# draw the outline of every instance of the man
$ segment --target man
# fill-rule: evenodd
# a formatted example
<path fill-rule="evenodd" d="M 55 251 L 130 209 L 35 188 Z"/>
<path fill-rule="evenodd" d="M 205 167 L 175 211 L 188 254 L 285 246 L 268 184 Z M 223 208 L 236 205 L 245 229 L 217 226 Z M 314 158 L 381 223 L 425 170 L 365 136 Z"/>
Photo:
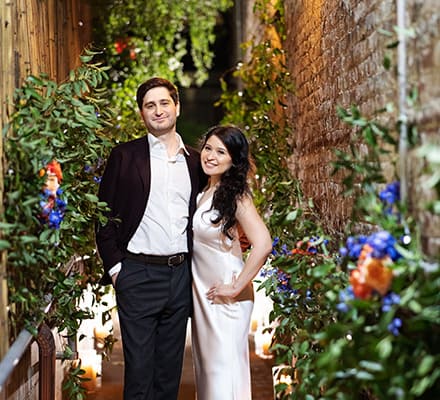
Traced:
<path fill-rule="evenodd" d="M 116 146 L 111 152 L 99 187 L 99 199 L 108 203 L 110 210 L 107 224 L 97 228 L 96 240 L 99 253 L 103 261 L 105 273 L 102 279 L 103 284 L 112 283 L 115 288 L 125 361 L 124 400 L 172 400 L 177 398 L 182 366 L 187 322 L 191 309 L 191 275 L 188 255 L 191 251 L 191 219 L 196 207 L 196 196 L 201 186 L 205 183 L 197 151 L 185 145 L 176 130 L 176 120 L 180 112 L 178 91 L 172 83 L 164 79 L 155 77 L 140 85 L 137 91 L 137 102 L 147 130 L 147 136 Z"/>

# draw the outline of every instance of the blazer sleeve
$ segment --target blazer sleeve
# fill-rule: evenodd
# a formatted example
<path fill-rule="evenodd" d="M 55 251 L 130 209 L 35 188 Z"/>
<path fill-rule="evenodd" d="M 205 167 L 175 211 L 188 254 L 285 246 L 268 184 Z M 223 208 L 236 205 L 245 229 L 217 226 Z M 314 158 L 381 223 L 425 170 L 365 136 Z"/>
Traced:
<path fill-rule="evenodd" d="M 121 153 L 113 149 L 107 161 L 107 164 L 103 174 L 98 193 L 99 200 L 106 202 L 110 210 L 106 213 L 107 221 L 104 225 L 96 224 L 96 243 L 99 255 L 102 259 L 105 273 L 124 258 L 124 253 L 118 246 L 118 238 L 120 233 L 118 229 L 118 213 L 117 206 L 118 184 L 121 168 Z"/>

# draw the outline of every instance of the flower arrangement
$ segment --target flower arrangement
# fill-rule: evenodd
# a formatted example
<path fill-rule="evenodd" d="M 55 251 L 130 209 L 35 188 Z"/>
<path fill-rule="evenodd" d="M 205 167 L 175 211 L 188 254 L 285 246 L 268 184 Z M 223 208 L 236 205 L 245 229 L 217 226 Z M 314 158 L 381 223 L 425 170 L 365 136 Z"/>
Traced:
<path fill-rule="evenodd" d="M 296 382 L 300 375 L 296 373 L 303 362 L 303 356 L 319 350 L 319 343 L 315 341 L 310 341 L 309 335 L 318 333 L 335 318 L 337 313 L 325 300 L 328 288 L 335 285 L 339 288 L 346 284 L 345 276 L 339 269 L 334 258 L 327 249 L 328 240 L 321 235 L 315 235 L 306 237 L 290 245 L 283 243 L 279 237 L 274 238 L 272 254 L 260 273 L 260 283 L 259 290 L 264 289 L 266 294 L 273 300 L 273 308 L 269 316 L 269 321 L 274 328 L 274 337 L 271 351 L 275 356 L 276 365 L 287 365 L 294 366 L 292 379 Z"/>
<path fill-rule="evenodd" d="M 338 106 L 338 115 L 354 132 L 349 151 L 335 150 L 334 174 L 339 172 L 347 194 L 353 198 L 353 213 L 346 227 L 354 226 L 357 235 L 361 229 L 370 235 L 352 236 L 347 243 L 338 236 L 341 232 L 332 232 L 331 245 L 344 242 L 345 254 L 336 248 L 326 256 L 307 254 L 308 237 L 317 236 L 321 222 L 309 208 L 301 209 L 305 203 L 299 182 L 290 174 L 283 174 L 289 168 L 285 163 L 297 149 L 288 147 L 292 137 L 292 123 L 278 124 L 290 119 L 281 108 L 274 116 L 274 104 L 282 104 L 289 89 L 290 76 L 279 64 L 273 69 L 274 54 L 284 54 L 283 49 L 274 48 L 273 40 L 263 34 L 250 49 L 250 62 L 238 65 L 233 75 L 243 83 L 241 90 L 225 92 L 220 100 L 227 113 L 226 121 L 242 125 L 250 133 L 255 152 L 259 181 L 255 194 L 256 204 L 262 212 L 274 237 L 274 253 L 262 271 L 260 288 L 274 301 L 270 317 L 275 324 L 272 351 L 277 365 L 293 367 L 291 393 L 286 393 L 280 384 L 276 389 L 276 399 L 404 400 L 437 398 L 440 391 L 440 270 L 436 259 L 426 260 L 418 242 L 418 228 L 411 219 L 405 220 L 405 205 L 399 202 L 400 182 L 393 182 L 378 194 L 378 186 L 388 181 L 382 170 L 383 159 L 394 166 L 402 121 L 393 121 L 395 114 L 381 118 L 393 108 L 391 103 L 375 111 L 372 117 L 365 117 L 356 105 L 347 110 Z M 284 11 L 282 4 L 275 17 L 263 14 L 262 25 L 270 21 L 272 32 L 284 33 Z M 438 165 L 438 146 L 423 150 L 432 167 Z M 438 174 L 432 174 L 431 184 L 440 195 Z M 417 126 L 409 124 L 407 132 L 409 137 L 417 137 Z M 430 208 L 439 214 L 439 199 L 431 203 Z M 301 237 L 307 237 L 298 249 L 296 243 Z M 417 89 L 409 96 L 414 103 Z M 397 41 L 388 47 L 395 49 Z"/>
<path fill-rule="evenodd" d="M 291 250 L 287 244 L 282 244 L 279 237 L 275 237 L 272 244 L 272 250 L 271 255 L 266 263 L 263 267 L 260 273 L 260 277 L 266 280 L 265 285 L 266 289 L 270 288 L 272 292 L 280 294 L 284 296 L 298 296 L 299 292 L 289 268 L 292 262 L 302 262 L 313 268 L 317 263 L 317 259 L 322 258 L 328 258 L 326 246 L 329 240 L 318 237 L 307 237 L 297 242 Z M 311 298 L 311 291 L 308 287 L 304 292 L 307 300 Z"/>
<path fill-rule="evenodd" d="M 50 228 L 59 229 L 60 225 L 64 218 L 66 206 L 67 205 L 66 201 L 61 198 L 63 191 L 60 186 L 63 177 L 61 166 L 57 160 L 53 160 L 40 170 L 40 177 L 46 177 L 46 179 L 40 197 L 40 205 L 41 211 L 39 215 L 39 218 L 42 223 L 47 224 Z"/>
<path fill-rule="evenodd" d="M 277 321 L 272 349 L 278 364 L 292 366 L 293 391 L 280 398 L 337 399 L 349 400 L 356 398 L 375 399 L 431 399 L 440 391 L 440 338 L 440 269 L 438 264 L 424 261 L 416 241 L 411 239 L 409 224 L 404 220 L 397 191 L 398 183 L 393 182 L 376 196 L 382 211 L 379 213 L 376 202 L 369 203 L 377 212 L 376 230 L 368 235 L 349 236 L 336 256 L 329 255 L 323 239 L 315 238 L 301 241 L 291 250 L 277 238 L 274 242 L 274 253 L 263 271 L 264 282 L 260 285 L 275 302 L 270 319 Z M 380 214 L 388 229 L 381 228 Z"/>

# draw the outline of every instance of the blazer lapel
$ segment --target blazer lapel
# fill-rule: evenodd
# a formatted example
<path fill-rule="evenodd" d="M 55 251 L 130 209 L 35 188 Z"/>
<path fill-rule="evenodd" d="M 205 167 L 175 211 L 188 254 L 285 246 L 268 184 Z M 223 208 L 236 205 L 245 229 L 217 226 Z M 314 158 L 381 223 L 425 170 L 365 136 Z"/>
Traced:
<path fill-rule="evenodd" d="M 185 157 L 187 164 L 189 172 L 191 183 L 192 193 L 193 195 L 194 191 L 198 192 L 198 183 L 199 179 L 197 164 L 198 166 L 198 158 L 195 157 L 190 154 L 191 155 L 185 155 Z"/>
<path fill-rule="evenodd" d="M 148 194 L 150 189 L 151 175 L 150 155 L 148 141 L 146 135 L 141 142 L 141 145 L 138 146 L 134 155 L 134 161 L 141 180 L 143 187 L 145 193 Z"/>

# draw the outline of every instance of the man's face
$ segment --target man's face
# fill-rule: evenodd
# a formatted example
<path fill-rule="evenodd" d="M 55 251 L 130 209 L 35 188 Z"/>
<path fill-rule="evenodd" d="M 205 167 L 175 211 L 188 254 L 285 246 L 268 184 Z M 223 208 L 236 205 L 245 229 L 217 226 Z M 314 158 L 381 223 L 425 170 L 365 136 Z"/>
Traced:
<path fill-rule="evenodd" d="M 156 87 L 149 90 L 145 95 L 143 101 L 142 109 L 140 112 L 143 120 L 149 132 L 155 136 L 159 136 L 165 134 L 175 131 L 176 120 L 180 112 L 180 103 L 175 104 L 168 91 L 165 87 Z"/>

